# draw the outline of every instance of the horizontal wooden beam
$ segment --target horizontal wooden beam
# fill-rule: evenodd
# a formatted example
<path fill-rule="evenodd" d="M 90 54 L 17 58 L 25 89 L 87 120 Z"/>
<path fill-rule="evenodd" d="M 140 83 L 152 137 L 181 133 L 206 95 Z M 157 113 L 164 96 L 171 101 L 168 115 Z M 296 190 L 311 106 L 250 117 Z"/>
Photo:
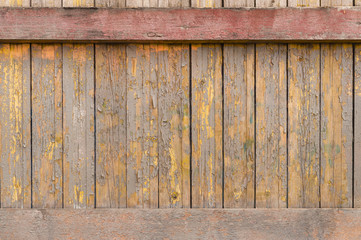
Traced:
<path fill-rule="evenodd" d="M 361 239 L 361 209 L 155 209 L 151 210 L 133 209 L 112 209 L 78 210 L 63 209 L 55 210 L 27 210 L 1 209 L 0 214 L 0 239 L 89 239 L 200 239 L 295 239 Z"/>
<path fill-rule="evenodd" d="M 40 8 L 0 8 L 0 41 L 17 42 L 79 41 L 98 42 L 104 41 L 109 42 L 151 42 L 155 41 L 176 42 L 181 41 L 204 42 L 236 42 L 269 41 L 303 42 L 314 41 L 341 41 L 354 42 L 361 41 L 361 8 L 354 7 L 350 8 L 313 8 L 245 9 L 88 9 Z"/>

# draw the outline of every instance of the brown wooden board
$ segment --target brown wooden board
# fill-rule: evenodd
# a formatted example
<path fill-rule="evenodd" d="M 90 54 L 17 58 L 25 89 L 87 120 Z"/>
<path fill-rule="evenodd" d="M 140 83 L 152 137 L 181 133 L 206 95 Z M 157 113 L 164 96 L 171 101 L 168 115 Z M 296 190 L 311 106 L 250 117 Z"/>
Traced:
<path fill-rule="evenodd" d="M 361 239 L 361 209 L 244 209 L 164 209 L 160 210 L 154 209 L 134 209 L 60 210 L 23 210 L 9 209 L 0 211 L 0 239 L 7 239 L 90 239 L 209 239 L 275 239 Z"/>
<path fill-rule="evenodd" d="M 107 9 L 44 8 L 18 9 L 0 8 L 0 40 L 5 41 L 146 41 L 290 41 L 361 41 L 361 8 L 281 8 L 237 9 Z"/>

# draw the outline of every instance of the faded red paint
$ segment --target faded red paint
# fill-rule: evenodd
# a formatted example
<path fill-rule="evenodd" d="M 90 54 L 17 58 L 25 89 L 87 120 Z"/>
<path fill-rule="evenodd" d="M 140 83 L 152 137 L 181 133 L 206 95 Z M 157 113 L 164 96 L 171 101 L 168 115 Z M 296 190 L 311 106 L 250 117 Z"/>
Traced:
<path fill-rule="evenodd" d="M 361 41 L 361 9 L 339 8 L 298 9 L 294 8 L 270 9 L 63 9 L 59 8 L 21 9 L 0 9 L 0 40 L 5 41 L 97 41 L 225 41 Z"/>

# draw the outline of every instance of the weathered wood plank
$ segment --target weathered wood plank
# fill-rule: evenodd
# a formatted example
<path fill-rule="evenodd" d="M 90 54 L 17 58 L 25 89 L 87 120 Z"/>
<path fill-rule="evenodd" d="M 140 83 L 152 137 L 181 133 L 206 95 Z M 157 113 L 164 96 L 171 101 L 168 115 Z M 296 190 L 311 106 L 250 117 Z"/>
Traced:
<path fill-rule="evenodd" d="M 257 44 L 256 53 L 256 155 L 256 207 L 286 207 L 287 203 L 287 108 L 287 88 L 286 57 L 287 49 L 286 45 L 266 44 Z"/>
<path fill-rule="evenodd" d="M 255 98 L 254 89 L 255 80 L 254 76 L 255 52 L 255 46 L 252 44 L 243 45 L 233 44 L 225 44 L 223 53 L 224 57 L 224 207 L 254 207 L 254 192 L 255 138 L 254 134 L 255 124 L 255 119 L 254 102 Z"/>
<path fill-rule="evenodd" d="M 142 239 L 268 239 L 273 240 L 284 239 L 361 239 L 361 209 L 355 209 L 164 209 L 160 210 L 154 209 L 108 209 L 86 210 L 22 210 L 9 209 L 0 211 L 0 238 L 39 240 L 56 238 L 67 239 Z"/>
<path fill-rule="evenodd" d="M 0 44 L 0 105 L 1 107 L 0 116 L 0 185 L 1 207 L 6 207 L 31 208 L 31 141 L 30 110 L 31 106 L 30 93 L 31 89 L 30 76 L 30 48 L 29 44 Z"/>
<path fill-rule="evenodd" d="M 262 7 L 266 8 L 271 7 L 286 7 L 287 5 L 287 0 L 256 0 L 256 5 L 258 8 Z"/>
<path fill-rule="evenodd" d="M 361 8 L 282 8 L 226 9 L 108 9 L 101 8 L 97 9 L 66 9 L 56 8 L 0 9 L 0 40 L 5 41 L 128 41 L 132 42 L 137 41 L 151 42 L 156 41 L 198 41 L 202 42 L 213 41 L 326 41 L 361 41 Z M 41 32 L 37 26 L 42 26 Z"/>
<path fill-rule="evenodd" d="M 158 108 L 157 102 L 158 98 L 157 87 L 158 86 L 155 69 L 156 61 L 156 54 L 154 46 L 138 44 L 136 45 L 128 45 L 126 50 L 127 60 L 127 151 L 127 207 L 158 207 L 158 158 L 156 150 L 158 143 L 158 120 L 157 116 Z"/>
<path fill-rule="evenodd" d="M 288 154 L 288 173 L 288 207 L 319 207 L 320 195 L 320 173 L 320 95 L 320 44 L 289 44 L 288 61 L 289 68 L 288 75 L 289 86 L 288 105 Z"/>
<path fill-rule="evenodd" d="M 153 7 L 169 8 L 184 7 L 188 7 L 189 5 L 189 0 L 134 0 L 130 1 L 126 1 L 126 3 L 127 7 L 134 8 L 144 8 Z"/>
<path fill-rule="evenodd" d="M 354 160 L 353 158 L 354 164 L 354 208 L 361 208 L 361 45 L 356 44 L 354 50 L 354 81 L 354 123 Z"/>
<path fill-rule="evenodd" d="M 322 44 L 321 47 L 321 207 L 352 207 L 352 147 L 353 135 L 352 124 L 353 112 L 352 114 L 353 88 L 352 78 L 353 53 L 351 44 Z"/>
<path fill-rule="evenodd" d="M 94 48 L 92 44 L 67 44 L 63 46 L 63 87 L 63 125 L 64 151 L 63 155 L 64 169 L 64 207 L 68 207 L 81 208 L 94 206 L 94 110 Z"/>
<path fill-rule="evenodd" d="M 333 7 L 342 6 L 353 6 L 353 0 L 320 0 L 321 1 L 321 5 L 322 7 L 326 7 L 335 6 Z"/>
<path fill-rule="evenodd" d="M 96 207 L 126 207 L 126 126 L 126 99 L 126 86 L 127 82 L 126 77 L 126 45 L 97 44 L 95 49 L 96 55 L 96 117 Z"/>
<path fill-rule="evenodd" d="M 0 7 L 30 7 L 30 2 L 32 1 L 28 0 L 0 0 Z"/>
<path fill-rule="evenodd" d="M 31 0 L 31 7 L 39 8 L 40 7 L 54 7 L 58 8 L 62 7 L 62 0 Z"/>
<path fill-rule="evenodd" d="M 93 7 L 94 7 L 94 0 L 62 0 L 63 4 L 63 7 L 67 8 L 80 7 L 86 8 Z"/>
<path fill-rule="evenodd" d="M 218 8 L 222 7 L 222 0 L 191 0 L 191 6 L 195 8 Z"/>
<path fill-rule="evenodd" d="M 126 5 L 126 0 L 95 0 L 95 7 L 102 8 L 124 8 Z M 132 2 L 134 1 L 129 1 Z"/>
<path fill-rule="evenodd" d="M 157 73 L 159 92 L 158 97 L 159 119 L 158 117 L 159 125 L 159 208 L 176 207 L 190 207 L 190 119 L 189 86 L 189 45 L 157 45 Z"/>
<path fill-rule="evenodd" d="M 224 6 L 222 7 L 231 8 L 248 7 L 254 7 L 255 1 L 253 0 L 224 0 Z"/>
<path fill-rule="evenodd" d="M 192 47 L 192 98 L 192 188 L 192 207 L 222 207 L 222 167 L 223 163 L 222 150 L 222 72 L 221 68 L 222 64 L 222 50 L 221 45 L 205 44 L 200 45 L 194 44 Z"/>
<path fill-rule="evenodd" d="M 320 0 L 288 0 L 288 7 L 319 7 L 320 5 Z"/>
<path fill-rule="evenodd" d="M 32 51 L 32 165 L 33 207 L 38 208 L 49 208 L 62 207 L 62 148 L 63 144 L 62 127 L 62 83 L 63 79 L 62 72 L 62 46 L 59 44 L 34 44 L 31 49 Z"/>

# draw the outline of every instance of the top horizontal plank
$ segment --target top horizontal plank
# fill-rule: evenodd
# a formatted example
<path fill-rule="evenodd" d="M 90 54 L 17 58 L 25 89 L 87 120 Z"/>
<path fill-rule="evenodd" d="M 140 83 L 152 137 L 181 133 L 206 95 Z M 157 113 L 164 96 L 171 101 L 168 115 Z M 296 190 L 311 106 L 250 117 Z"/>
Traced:
<path fill-rule="evenodd" d="M 171 42 L 183 41 L 202 42 L 212 42 L 216 41 L 231 42 L 272 41 L 304 42 L 311 41 L 361 41 L 361 8 L 354 7 L 350 8 L 279 8 L 259 9 L 253 8 L 231 9 L 106 9 L 87 8 L 85 9 L 73 8 L 0 8 L 0 41 L 6 41 L 25 42 L 29 41 L 42 42 L 55 41 L 128 42 L 152 42 L 156 41 Z"/>

